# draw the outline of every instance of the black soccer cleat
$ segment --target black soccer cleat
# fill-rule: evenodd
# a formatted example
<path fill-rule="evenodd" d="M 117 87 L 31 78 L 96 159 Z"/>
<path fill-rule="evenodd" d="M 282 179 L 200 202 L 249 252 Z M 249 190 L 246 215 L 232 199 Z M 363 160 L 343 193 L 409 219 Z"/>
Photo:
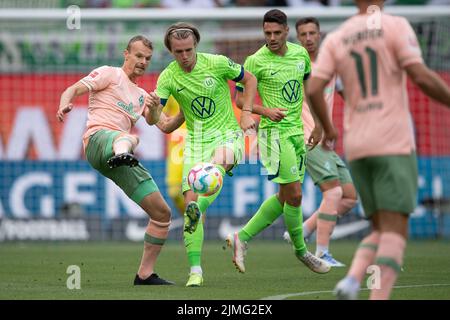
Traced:
<path fill-rule="evenodd" d="M 108 159 L 107 163 L 110 169 L 111 168 L 112 169 L 117 167 L 127 165 L 125 166 L 133 167 L 138 165 L 139 163 L 138 159 L 132 154 L 130 153 L 122 153 L 114 156 Z"/>
<path fill-rule="evenodd" d="M 143 280 L 136 274 L 134 281 L 134 285 L 174 285 L 175 283 L 161 278 L 155 273 L 153 273 L 147 278 Z"/>

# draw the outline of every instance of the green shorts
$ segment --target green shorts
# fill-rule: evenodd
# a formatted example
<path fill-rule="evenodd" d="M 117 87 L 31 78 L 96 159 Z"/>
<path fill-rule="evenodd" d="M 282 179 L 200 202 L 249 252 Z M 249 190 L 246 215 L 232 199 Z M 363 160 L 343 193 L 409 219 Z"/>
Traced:
<path fill-rule="evenodd" d="M 245 145 L 243 132 L 239 130 L 240 131 L 234 131 L 224 136 L 218 137 L 214 140 L 208 143 L 196 142 L 196 140 L 186 136 L 186 143 L 183 154 L 182 193 L 190 190 L 187 180 L 187 177 L 191 168 L 200 162 L 210 162 L 216 150 L 221 147 L 225 147 L 233 151 L 234 156 L 232 168 L 229 170 L 230 174 L 232 169 L 241 161 L 245 151 Z"/>
<path fill-rule="evenodd" d="M 333 151 L 327 151 L 323 149 L 321 145 L 317 145 L 314 149 L 307 152 L 307 163 L 306 170 L 312 179 L 315 185 L 319 185 L 327 181 L 334 180 L 340 180 L 341 185 L 349 183 L 353 183 L 350 173 L 342 159 Z"/>
<path fill-rule="evenodd" d="M 86 157 L 91 166 L 101 173 L 104 176 L 112 180 L 117 185 L 135 202 L 139 205 L 146 195 L 160 190 L 147 170 L 139 163 L 139 165 L 134 167 L 123 166 L 110 169 L 107 164 L 107 160 L 114 155 L 113 152 L 112 145 L 114 138 L 121 132 L 106 130 L 99 130 L 90 137 L 86 150 Z"/>
<path fill-rule="evenodd" d="M 299 181 L 303 183 L 305 173 L 306 159 L 306 149 L 303 133 L 286 135 L 280 133 L 275 129 L 269 128 L 258 131 L 258 142 L 260 158 L 261 162 L 265 169 L 268 179 L 278 184 L 285 184 Z"/>
<path fill-rule="evenodd" d="M 411 155 L 401 155 L 370 157 L 360 159 L 352 161 L 349 164 L 355 186 L 360 196 L 366 217 L 370 217 L 376 212 L 380 210 L 388 210 L 408 214 L 412 213 L 417 204 L 418 172 L 416 154 L 412 153 Z"/>

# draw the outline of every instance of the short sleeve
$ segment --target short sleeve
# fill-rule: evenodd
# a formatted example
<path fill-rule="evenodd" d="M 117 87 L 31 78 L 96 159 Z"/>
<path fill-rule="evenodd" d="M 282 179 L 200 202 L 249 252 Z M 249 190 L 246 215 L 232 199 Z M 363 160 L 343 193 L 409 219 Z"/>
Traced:
<path fill-rule="evenodd" d="M 394 52 L 398 62 L 402 68 L 415 63 L 423 63 L 423 61 L 420 47 L 415 33 L 408 21 L 404 18 L 398 16 L 398 23 L 396 24 L 398 28 L 396 32 L 395 41 L 393 41 Z"/>
<path fill-rule="evenodd" d="M 89 91 L 99 91 L 105 89 L 116 77 L 115 72 L 116 72 L 115 68 L 108 66 L 102 66 L 91 71 L 90 74 L 79 81 L 81 82 L 89 88 Z"/>
<path fill-rule="evenodd" d="M 244 74 L 244 67 L 237 63 L 236 63 L 231 59 L 221 55 L 218 55 L 217 58 L 218 69 L 222 70 L 223 72 L 224 77 L 228 80 L 232 80 L 236 82 L 240 81 L 243 78 Z"/>
<path fill-rule="evenodd" d="M 167 68 L 160 73 L 157 82 L 156 94 L 160 97 L 161 103 L 164 106 L 171 95 L 171 88 L 170 90 L 171 84 L 171 78 L 170 73 L 171 73 Z"/>
<path fill-rule="evenodd" d="M 336 62 L 335 57 L 333 53 L 334 48 L 333 43 L 333 33 L 330 33 L 325 39 L 320 49 L 316 65 L 313 72 L 313 76 L 329 81 L 334 75 L 336 70 Z"/>
<path fill-rule="evenodd" d="M 247 57 L 244 63 L 243 69 L 249 72 L 250 72 L 256 76 L 252 67 L 253 65 L 251 57 Z M 238 82 L 236 82 L 236 90 L 243 92 L 244 91 L 244 87 L 242 83 Z"/>

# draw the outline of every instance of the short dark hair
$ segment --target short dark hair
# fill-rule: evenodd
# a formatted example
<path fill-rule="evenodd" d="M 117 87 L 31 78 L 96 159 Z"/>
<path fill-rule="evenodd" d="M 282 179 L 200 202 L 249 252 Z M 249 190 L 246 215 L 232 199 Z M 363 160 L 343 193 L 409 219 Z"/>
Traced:
<path fill-rule="evenodd" d="M 152 50 L 153 50 L 153 46 L 151 41 L 146 37 L 142 35 L 138 35 L 133 37 L 129 40 L 129 41 L 126 48 L 127 51 L 130 51 L 131 47 L 131 45 L 135 42 L 141 41 L 145 46 Z"/>
<path fill-rule="evenodd" d="M 295 26 L 296 30 L 297 30 L 299 26 L 304 24 L 313 23 L 317 26 L 317 27 L 320 32 L 320 24 L 318 20 L 314 17 L 304 17 L 306 18 L 301 18 L 298 20 L 297 21 Z"/>
<path fill-rule="evenodd" d="M 197 28 L 190 24 L 185 22 L 181 22 L 171 25 L 167 30 L 164 39 L 164 43 L 166 47 L 170 52 L 171 50 L 171 45 L 170 41 L 171 37 L 173 37 L 177 39 L 185 39 L 189 37 L 191 35 L 193 35 L 194 40 L 194 44 L 197 45 L 200 41 L 200 34 Z"/>
<path fill-rule="evenodd" d="M 266 12 L 263 18 L 263 25 L 267 22 L 273 22 L 287 26 L 287 17 L 285 13 L 278 9 L 273 9 L 267 12 Z"/>

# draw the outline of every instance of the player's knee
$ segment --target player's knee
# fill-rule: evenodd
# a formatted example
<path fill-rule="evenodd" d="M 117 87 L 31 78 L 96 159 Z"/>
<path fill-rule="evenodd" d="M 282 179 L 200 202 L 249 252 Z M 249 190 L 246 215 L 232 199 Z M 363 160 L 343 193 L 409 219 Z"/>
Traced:
<path fill-rule="evenodd" d="M 343 193 L 343 191 L 341 187 L 339 186 L 335 187 L 334 187 L 323 192 L 323 199 L 334 203 L 336 204 L 341 200 Z"/>
<path fill-rule="evenodd" d="M 338 213 L 339 203 L 341 199 L 343 192 L 341 186 L 336 186 L 338 187 L 334 187 L 322 192 L 323 195 L 320 207 L 319 206 L 319 211 L 322 212 L 326 212 L 332 214 L 336 214 Z"/>
<path fill-rule="evenodd" d="M 131 145 L 131 150 L 134 150 L 137 146 L 139 143 L 139 137 L 136 135 L 131 134 L 127 133 L 121 133 L 115 138 L 114 142 L 119 142 L 117 141 L 124 140 L 129 141 L 129 142 Z"/>
<path fill-rule="evenodd" d="M 378 244 L 380 239 L 381 233 L 377 230 L 373 230 L 369 235 L 364 238 L 362 242 L 365 243 L 369 243 Z"/>
<path fill-rule="evenodd" d="M 302 199 L 302 193 L 300 192 L 295 192 L 291 194 L 290 194 L 286 197 L 285 202 L 286 202 L 290 205 L 294 207 L 298 207 L 301 205 Z"/>
<path fill-rule="evenodd" d="M 338 213 L 339 217 L 341 217 L 343 216 L 356 206 L 358 202 L 356 197 L 355 199 L 352 198 L 342 198 L 340 201 Z"/>
<path fill-rule="evenodd" d="M 171 221 L 171 217 L 172 213 L 170 208 L 167 204 L 160 209 L 160 215 L 162 218 L 161 220 L 170 222 Z"/>

